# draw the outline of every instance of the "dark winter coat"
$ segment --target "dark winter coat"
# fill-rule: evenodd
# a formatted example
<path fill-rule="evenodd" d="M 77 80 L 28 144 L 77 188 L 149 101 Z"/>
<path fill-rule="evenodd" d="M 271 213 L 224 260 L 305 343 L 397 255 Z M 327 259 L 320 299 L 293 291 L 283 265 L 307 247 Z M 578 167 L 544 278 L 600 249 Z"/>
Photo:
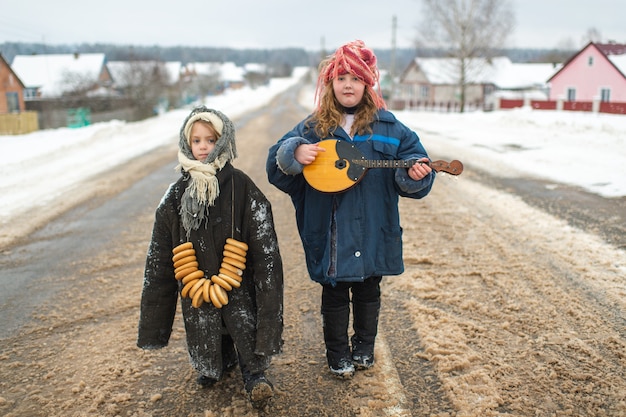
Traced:
<path fill-rule="evenodd" d="M 404 269 L 402 257 L 402 234 L 398 206 L 399 196 L 418 199 L 428 195 L 435 177 L 434 171 L 420 181 L 414 181 L 408 175 L 407 169 L 372 168 L 368 170 L 360 182 L 345 192 L 333 194 L 319 192 L 306 183 L 302 170 L 303 166 L 295 160 L 294 153 L 297 146 L 304 143 L 315 143 L 321 140 L 315 133 L 312 126 L 308 129 L 303 121 L 270 148 L 266 167 L 269 182 L 290 195 L 296 210 L 297 225 L 305 252 L 308 271 L 312 280 L 324 284 L 345 281 L 362 281 L 369 276 L 401 274 Z M 352 139 L 340 126 L 331 138 L 352 142 L 367 160 L 400 160 L 417 159 L 428 156 L 416 134 L 396 119 L 392 113 L 379 109 L 377 121 L 373 123 L 373 135 L 357 135 Z M 336 232 L 331 231 L 333 222 L 336 226 Z"/>
<path fill-rule="evenodd" d="M 223 257 L 222 253 L 226 238 L 230 237 L 249 244 L 241 287 L 228 292 L 229 303 L 219 310 L 210 303 L 204 303 L 198 308 L 192 307 L 190 298 L 181 298 L 182 311 L 191 363 L 200 374 L 218 379 L 232 358 L 222 358 L 223 333 L 228 333 L 252 374 L 266 369 L 269 365 L 269 356 L 280 352 L 282 345 L 283 315 L 283 272 L 270 203 L 248 176 L 228 163 L 217 174 L 221 194 L 209 209 L 208 220 L 197 230 L 192 230 L 189 240 L 193 243 L 200 267 L 209 278 L 218 272 Z M 154 226 L 146 262 L 137 345 L 145 349 L 161 348 L 168 344 L 182 284 L 174 278 L 172 248 L 187 241 L 186 234 L 181 225 L 179 213 L 182 195 L 190 178 L 186 173 L 168 189 L 156 211 Z"/>

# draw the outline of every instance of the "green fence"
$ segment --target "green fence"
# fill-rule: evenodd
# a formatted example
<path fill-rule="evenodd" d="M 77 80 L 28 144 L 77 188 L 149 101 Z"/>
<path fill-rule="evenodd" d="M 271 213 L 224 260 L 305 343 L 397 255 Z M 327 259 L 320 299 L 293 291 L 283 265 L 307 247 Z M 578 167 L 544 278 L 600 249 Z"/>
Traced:
<path fill-rule="evenodd" d="M 77 128 L 87 126 L 91 124 L 91 109 L 84 107 L 78 108 L 67 109 L 67 127 L 72 128 Z"/>

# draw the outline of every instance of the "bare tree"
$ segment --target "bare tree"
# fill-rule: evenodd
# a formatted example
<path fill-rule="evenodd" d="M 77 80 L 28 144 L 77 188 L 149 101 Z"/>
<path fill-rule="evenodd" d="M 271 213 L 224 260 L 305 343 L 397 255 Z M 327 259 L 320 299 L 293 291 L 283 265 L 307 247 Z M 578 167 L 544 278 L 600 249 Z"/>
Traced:
<path fill-rule="evenodd" d="M 168 76 L 164 63 L 159 61 L 141 61 L 135 60 L 125 62 L 123 68 L 121 68 L 117 75 L 116 86 L 123 92 L 124 96 L 130 99 L 140 118 L 145 118 L 154 114 L 154 109 L 158 106 L 159 100 L 167 96 Z"/>
<path fill-rule="evenodd" d="M 487 62 L 494 57 L 496 51 L 503 46 L 514 25 L 514 14 L 509 0 L 422 0 L 423 5 L 422 22 L 418 35 L 417 45 L 444 50 L 447 56 L 458 59 L 457 78 L 459 91 L 460 111 L 464 112 L 467 83 L 471 81 L 468 77 L 470 69 L 475 72 L 476 68 L 470 68 L 470 61 L 482 58 Z"/>
<path fill-rule="evenodd" d="M 597 43 L 602 42 L 602 37 L 601 33 L 598 29 L 594 27 L 590 27 L 583 36 L 581 40 L 581 46 L 585 46 L 587 43 L 592 42 Z"/>
<path fill-rule="evenodd" d="M 97 77 L 91 74 L 74 71 L 64 71 L 61 75 L 60 85 L 62 90 L 61 92 L 63 96 L 69 96 L 76 97 L 87 96 L 89 92 L 97 88 L 98 88 Z"/>

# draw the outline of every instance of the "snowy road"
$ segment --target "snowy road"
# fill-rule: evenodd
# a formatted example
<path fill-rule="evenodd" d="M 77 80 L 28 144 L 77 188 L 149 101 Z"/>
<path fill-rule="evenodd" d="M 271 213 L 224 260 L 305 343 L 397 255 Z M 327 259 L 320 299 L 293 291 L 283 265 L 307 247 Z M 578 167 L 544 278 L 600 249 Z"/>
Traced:
<path fill-rule="evenodd" d="M 298 107 L 292 91 L 237 125 L 240 155 L 235 164 L 251 175 L 272 201 L 285 268 L 285 351 L 275 359 L 269 375 L 276 383 L 277 395 L 265 414 L 251 410 L 244 398 L 237 373 L 207 391 L 199 390 L 187 360 L 182 323 L 178 317 L 169 347 L 148 353 L 134 347 L 143 267 L 155 206 L 171 178 L 175 151 L 169 148 L 113 172 L 93 185 L 106 194 L 79 206 L 2 253 L 2 268 L 12 278 L 4 284 L 11 289 L 11 304 L 2 303 L 3 317 L 19 318 L 20 329 L 5 326 L 0 338 L 0 414 L 7 416 L 257 416 L 522 416 L 622 416 L 626 414 L 626 254 L 607 242 L 595 223 L 585 233 L 557 216 L 572 213 L 567 193 L 552 193 L 547 199 L 513 181 L 505 183 L 473 171 L 470 163 L 461 177 L 440 176 L 430 196 L 420 201 L 402 200 L 406 271 L 402 276 L 385 278 L 376 366 L 345 383 L 331 378 L 325 368 L 319 309 L 319 287 L 308 280 L 289 198 L 266 183 L 264 167 L 267 148 L 307 112 Z M 524 203 L 525 193 L 550 209 L 552 215 Z M 594 210 L 593 197 L 585 210 Z M 41 297 L 42 289 L 55 288 Z"/>

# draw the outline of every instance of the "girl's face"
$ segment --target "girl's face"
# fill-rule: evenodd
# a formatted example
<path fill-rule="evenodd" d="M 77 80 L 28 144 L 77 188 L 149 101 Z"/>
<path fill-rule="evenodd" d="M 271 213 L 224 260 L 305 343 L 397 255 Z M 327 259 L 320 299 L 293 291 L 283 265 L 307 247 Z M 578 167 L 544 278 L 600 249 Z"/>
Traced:
<path fill-rule="evenodd" d="M 191 150 L 195 159 L 199 161 L 204 161 L 209 154 L 215 147 L 217 139 L 212 129 L 205 123 L 199 122 L 195 122 L 192 126 L 190 133 Z"/>
<path fill-rule="evenodd" d="M 343 74 L 345 75 L 340 75 L 333 79 L 333 89 L 335 96 L 341 105 L 347 108 L 353 107 L 359 104 L 363 97 L 365 89 L 365 84 L 357 77 L 351 74 Z"/>

